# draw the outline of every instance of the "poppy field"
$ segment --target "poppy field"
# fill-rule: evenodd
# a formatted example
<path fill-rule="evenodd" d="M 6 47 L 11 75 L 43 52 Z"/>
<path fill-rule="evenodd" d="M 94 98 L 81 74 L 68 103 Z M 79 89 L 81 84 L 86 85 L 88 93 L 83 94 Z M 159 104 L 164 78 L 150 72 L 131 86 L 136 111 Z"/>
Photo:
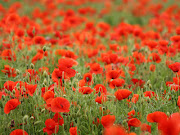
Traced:
<path fill-rule="evenodd" d="M 0 3 L 0 135 L 180 135 L 180 26 L 180 0 L 17 0 L 1 0 Z"/>

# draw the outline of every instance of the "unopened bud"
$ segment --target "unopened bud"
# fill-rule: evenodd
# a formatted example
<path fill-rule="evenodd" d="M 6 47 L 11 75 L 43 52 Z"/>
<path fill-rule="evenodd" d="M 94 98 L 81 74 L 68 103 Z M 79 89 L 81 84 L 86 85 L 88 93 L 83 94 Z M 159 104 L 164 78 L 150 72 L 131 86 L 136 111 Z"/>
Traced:
<path fill-rule="evenodd" d="M 30 65 L 31 70 L 32 69 L 34 69 L 34 64 L 32 62 Z"/>

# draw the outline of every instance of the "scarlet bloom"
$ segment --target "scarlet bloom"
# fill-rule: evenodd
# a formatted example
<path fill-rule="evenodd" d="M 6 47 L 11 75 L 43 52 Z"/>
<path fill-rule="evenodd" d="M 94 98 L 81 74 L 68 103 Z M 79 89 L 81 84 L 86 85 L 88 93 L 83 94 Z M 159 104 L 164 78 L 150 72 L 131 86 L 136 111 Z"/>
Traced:
<path fill-rule="evenodd" d="M 107 92 L 107 90 L 105 86 L 101 84 L 97 84 L 94 88 L 96 90 L 96 94 L 99 92 L 106 94 Z"/>
<path fill-rule="evenodd" d="M 1 71 L 6 74 L 9 76 L 7 77 L 16 77 L 16 73 L 15 68 L 13 68 L 8 65 L 4 65 L 4 69 L 2 70 Z"/>
<path fill-rule="evenodd" d="M 34 44 L 43 45 L 47 42 L 46 41 L 44 37 L 40 36 L 36 36 L 33 38 Z"/>
<path fill-rule="evenodd" d="M 108 128 L 112 126 L 114 124 L 115 120 L 115 116 L 113 115 L 105 115 L 107 116 L 103 116 L 101 120 L 101 124 L 102 124 L 104 128 Z"/>
<path fill-rule="evenodd" d="M 155 92 L 153 91 L 146 91 L 145 93 L 144 91 L 144 96 L 147 97 L 151 98 L 151 97 L 155 96 Z"/>
<path fill-rule="evenodd" d="M 53 91 L 49 91 L 45 92 L 45 93 L 43 97 L 46 102 L 46 103 L 50 103 L 53 99 L 55 94 Z"/>
<path fill-rule="evenodd" d="M 12 135 L 27 135 L 29 134 L 25 131 L 21 129 L 17 129 L 13 131 L 9 134 Z"/>
<path fill-rule="evenodd" d="M 131 100 L 132 103 L 136 103 L 138 101 L 139 97 L 139 95 L 138 94 L 134 94 Z"/>
<path fill-rule="evenodd" d="M 52 74 L 52 80 L 57 83 L 59 84 L 59 81 L 61 85 L 62 83 L 62 79 L 66 79 L 66 77 L 64 73 L 62 73 L 64 72 L 60 70 L 56 68 L 55 68 Z"/>
<path fill-rule="evenodd" d="M 152 64 L 150 66 L 150 71 L 154 72 L 156 68 L 156 66 Z"/>
<path fill-rule="evenodd" d="M 113 89 L 116 87 L 120 87 L 124 85 L 125 81 L 124 79 L 115 79 L 111 81 L 110 80 L 109 87 Z"/>
<path fill-rule="evenodd" d="M 48 135 L 51 135 L 55 133 L 58 133 L 59 129 L 59 127 L 58 123 L 57 123 L 52 119 L 47 119 L 45 122 L 46 127 L 44 128 L 43 129 L 44 134 L 46 131 Z"/>
<path fill-rule="evenodd" d="M 83 79 L 85 82 L 86 83 L 89 85 L 91 85 L 93 82 L 92 74 L 90 73 L 86 73 L 86 75 L 85 73 Z"/>
<path fill-rule="evenodd" d="M 124 128 L 118 125 L 119 126 L 116 125 L 114 126 L 112 126 L 108 128 L 105 128 L 103 135 L 128 135 L 128 134 Z"/>
<path fill-rule="evenodd" d="M 133 111 L 128 112 L 128 116 L 130 117 L 127 118 L 131 119 L 133 116 L 134 114 L 135 116 L 135 110 L 131 110 Z"/>
<path fill-rule="evenodd" d="M 99 103 L 100 104 L 101 104 L 107 100 L 106 95 L 102 94 L 100 95 L 102 96 L 97 96 L 95 100 L 95 102 Z"/>
<path fill-rule="evenodd" d="M 54 98 L 51 103 L 51 111 L 54 112 L 69 112 L 70 111 L 69 108 L 70 108 L 70 104 L 68 100 L 64 98 L 60 97 L 56 97 L 58 98 Z"/>
<path fill-rule="evenodd" d="M 145 123 L 144 122 L 141 126 L 141 131 L 145 132 L 146 131 L 150 133 L 151 133 L 151 126 Z"/>
<path fill-rule="evenodd" d="M 16 56 L 14 52 L 12 51 L 10 50 L 12 49 L 5 49 L 7 50 L 3 50 L 3 52 L 1 54 L 2 59 L 12 61 L 12 60 L 16 61 Z"/>
<path fill-rule="evenodd" d="M 67 58 L 62 58 L 58 60 L 59 66 L 58 66 L 60 71 L 64 71 L 64 74 L 68 77 L 70 78 L 75 76 L 76 72 L 74 69 L 71 68 L 75 65 L 78 65 L 77 61 L 73 60 L 75 59 Z"/>
<path fill-rule="evenodd" d="M 176 62 L 174 63 L 169 65 L 168 67 L 174 72 L 179 72 L 180 70 L 180 62 Z"/>
<path fill-rule="evenodd" d="M 106 80 L 108 80 L 108 81 L 112 79 L 116 79 L 121 75 L 119 70 L 111 70 L 107 72 L 106 75 Z"/>
<path fill-rule="evenodd" d="M 136 118 L 133 118 L 129 120 L 128 123 L 129 131 L 131 126 L 136 127 L 140 127 L 141 123 L 141 121 L 140 120 Z"/>
<path fill-rule="evenodd" d="M 20 104 L 21 104 L 18 99 L 12 99 L 8 101 L 5 105 L 4 109 L 4 113 L 9 114 L 11 110 L 13 110 Z"/>
<path fill-rule="evenodd" d="M 78 135 L 77 132 L 77 127 L 71 127 L 69 130 L 70 135 Z"/>
<path fill-rule="evenodd" d="M 90 73 L 101 74 L 103 72 L 103 68 L 99 66 L 101 65 L 97 63 L 94 63 L 90 65 Z"/>
<path fill-rule="evenodd" d="M 59 123 L 57 124 L 62 126 L 64 123 L 63 117 L 58 113 L 55 113 L 54 118 L 53 116 L 53 120 L 57 123 Z"/>
<path fill-rule="evenodd" d="M 86 87 L 84 86 L 80 88 L 79 87 L 79 92 L 83 94 L 89 94 L 93 92 L 93 89 L 89 88 L 91 87 Z"/>
<path fill-rule="evenodd" d="M 7 89 L 7 90 L 12 92 L 15 87 L 17 83 L 12 81 L 6 81 L 4 84 L 4 88 Z"/>
<path fill-rule="evenodd" d="M 116 91 L 114 95 L 115 95 L 118 100 L 122 100 L 129 97 L 129 96 L 132 92 L 126 89 L 120 89 Z"/>
<path fill-rule="evenodd" d="M 160 123 L 162 121 L 167 119 L 168 118 L 166 114 L 163 112 L 158 111 L 151 113 L 147 115 L 147 121 L 149 122 L 153 122 Z"/>
<path fill-rule="evenodd" d="M 150 62 L 154 61 L 152 62 L 160 63 L 161 61 L 161 60 L 160 56 L 156 53 L 153 53 L 148 56 L 148 61 Z"/>
<path fill-rule="evenodd" d="M 32 96 L 33 96 L 34 93 L 37 87 L 37 84 L 34 85 L 25 83 L 25 87 L 28 92 L 29 95 Z"/>

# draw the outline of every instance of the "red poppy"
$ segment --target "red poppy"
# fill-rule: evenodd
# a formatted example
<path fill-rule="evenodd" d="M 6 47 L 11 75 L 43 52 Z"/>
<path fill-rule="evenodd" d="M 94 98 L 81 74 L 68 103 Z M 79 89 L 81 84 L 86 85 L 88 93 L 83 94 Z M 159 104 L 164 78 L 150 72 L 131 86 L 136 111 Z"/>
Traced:
<path fill-rule="evenodd" d="M 121 74 L 122 73 L 118 70 L 111 70 L 107 72 L 106 75 L 106 80 L 108 81 L 112 79 L 117 79 Z"/>
<path fill-rule="evenodd" d="M 128 123 L 129 131 L 131 126 L 136 127 L 140 127 L 141 123 L 141 121 L 140 120 L 136 118 L 133 118 L 129 120 Z"/>
<path fill-rule="evenodd" d="M 85 82 L 86 83 L 89 85 L 92 85 L 93 81 L 92 74 L 90 73 L 86 73 L 86 75 L 85 73 L 83 79 Z"/>
<path fill-rule="evenodd" d="M 4 84 L 4 88 L 7 90 L 12 92 L 15 87 L 17 83 L 12 81 L 6 81 Z"/>
<path fill-rule="evenodd" d="M 124 128 L 118 125 L 119 126 L 116 125 L 114 126 L 112 126 L 108 128 L 105 128 L 103 135 L 128 135 L 128 134 Z"/>
<path fill-rule="evenodd" d="M 65 76 L 70 77 L 70 78 L 75 76 L 76 72 L 73 68 L 72 70 L 72 66 L 77 65 L 78 65 L 77 61 L 73 60 L 75 59 L 67 58 L 62 58 L 58 60 L 59 66 L 58 66 L 60 71 L 64 71 L 65 75 Z"/>
<path fill-rule="evenodd" d="M 64 120 L 62 116 L 58 113 L 54 113 L 56 114 L 54 115 L 53 119 L 57 124 L 58 122 L 58 125 L 62 126 L 64 124 Z"/>
<path fill-rule="evenodd" d="M 97 63 L 94 63 L 90 65 L 90 73 L 101 74 L 103 72 L 103 68 L 99 66 L 101 65 Z"/>
<path fill-rule="evenodd" d="M 115 116 L 113 115 L 105 115 L 107 116 L 103 116 L 101 119 L 101 124 L 102 124 L 104 128 L 108 128 L 112 126 L 114 124 L 115 120 Z"/>
<path fill-rule="evenodd" d="M 5 105 L 4 109 L 4 113 L 9 114 L 11 110 L 13 110 L 20 104 L 21 104 L 18 99 L 12 99 L 8 101 Z"/>
<path fill-rule="evenodd" d="M 115 79 L 111 81 L 110 81 L 109 86 L 112 90 L 113 89 L 116 87 L 120 87 L 124 85 L 125 81 L 126 80 L 122 79 L 117 78 L 119 79 Z"/>
<path fill-rule="evenodd" d="M 34 84 L 29 84 L 25 83 L 25 87 L 28 92 L 29 95 L 32 96 L 33 96 L 34 93 L 37 87 L 37 84 L 33 85 Z"/>
<path fill-rule="evenodd" d="M 105 86 L 101 84 L 97 84 L 94 88 L 96 90 L 96 94 L 100 92 L 106 94 L 107 92 L 107 90 Z"/>
<path fill-rule="evenodd" d="M 93 92 L 93 89 L 89 88 L 91 87 L 86 87 L 84 86 L 80 88 L 79 87 L 79 92 L 83 94 L 89 94 Z"/>
<path fill-rule="evenodd" d="M 163 112 L 158 111 L 151 113 L 147 115 L 147 121 L 149 122 L 153 122 L 160 123 L 162 121 L 167 119 L 168 118 L 166 114 Z"/>
<path fill-rule="evenodd" d="M 69 112 L 70 111 L 69 108 L 70 108 L 70 104 L 68 100 L 64 98 L 60 97 L 56 97 L 58 98 L 54 98 L 51 103 L 51 111 L 54 112 Z"/>
<path fill-rule="evenodd" d="M 134 114 L 135 116 L 135 110 L 131 110 L 133 111 L 128 112 L 128 117 L 130 120 L 133 116 Z"/>
<path fill-rule="evenodd" d="M 16 61 L 16 56 L 14 52 L 12 51 L 10 50 L 12 49 L 5 49 L 7 50 L 3 50 L 3 52 L 1 54 L 2 59 L 12 61 L 12 60 Z"/>
<path fill-rule="evenodd" d="M 71 127 L 69 130 L 70 135 L 78 135 L 77 132 L 77 127 Z"/>
<path fill-rule="evenodd" d="M 13 131 L 9 134 L 12 135 L 27 135 L 29 134 L 25 131 L 21 129 L 17 129 Z"/>
<path fill-rule="evenodd" d="M 97 96 L 95 100 L 95 102 L 99 103 L 100 104 L 104 103 L 104 101 L 105 103 L 107 99 L 106 96 L 107 95 L 101 94 L 101 96 Z"/>
<path fill-rule="evenodd" d="M 169 65 L 168 67 L 174 72 L 179 72 L 180 70 L 180 62 L 176 62 L 174 63 Z"/>
<path fill-rule="evenodd" d="M 129 97 L 129 96 L 132 92 L 126 89 L 120 89 L 116 91 L 114 95 L 115 95 L 118 100 L 122 100 Z"/>
<path fill-rule="evenodd" d="M 139 95 L 138 94 L 134 94 L 131 100 L 132 103 L 136 103 L 138 101 L 139 97 Z"/>
<path fill-rule="evenodd" d="M 52 80 L 58 84 L 59 84 L 59 81 L 61 85 L 62 83 L 62 79 L 66 79 L 66 77 L 63 71 L 59 70 L 60 69 L 55 68 L 52 74 Z"/>
<path fill-rule="evenodd" d="M 150 71 L 154 72 L 156 68 L 156 66 L 152 64 L 151 64 L 149 68 L 150 68 Z"/>
<path fill-rule="evenodd" d="M 145 98 L 146 97 L 152 98 L 150 97 L 155 96 L 155 92 L 153 91 L 145 91 L 144 94 Z"/>
<path fill-rule="evenodd" d="M 40 36 L 36 36 L 33 38 L 34 44 L 43 45 L 47 42 L 46 41 L 44 37 Z"/>
<path fill-rule="evenodd" d="M 151 53 L 148 57 L 148 61 L 150 62 L 154 62 L 159 63 L 161 62 L 161 60 L 160 56 L 156 53 Z"/>
<path fill-rule="evenodd" d="M 144 122 L 141 126 L 141 131 L 145 132 L 146 131 L 150 133 L 151 133 L 151 126 L 145 123 Z"/>
<path fill-rule="evenodd" d="M 52 119 L 47 119 L 45 122 L 46 127 L 44 128 L 43 129 L 44 134 L 45 132 L 49 135 L 51 135 L 55 133 L 58 133 L 59 129 L 59 127 L 58 123 L 57 123 Z"/>
<path fill-rule="evenodd" d="M 4 65 L 4 69 L 2 70 L 1 71 L 6 74 L 9 76 L 7 77 L 16 77 L 16 72 L 15 68 L 13 68 L 8 65 Z"/>
<path fill-rule="evenodd" d="M 45 93 L 43 97 L 47 104 L 51 103 L 51 102 L 54 98 L 55 93 L 52 91 L 49 91 L 45 92 Z"/>

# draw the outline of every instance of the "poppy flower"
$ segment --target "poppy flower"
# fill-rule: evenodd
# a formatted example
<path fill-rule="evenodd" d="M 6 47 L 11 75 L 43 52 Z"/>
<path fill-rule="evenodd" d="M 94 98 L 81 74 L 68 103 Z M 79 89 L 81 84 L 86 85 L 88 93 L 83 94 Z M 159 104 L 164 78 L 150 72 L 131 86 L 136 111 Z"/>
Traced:
<path fill-rule="evenodd" d="M 141 131 L 145 132 L 146 131 L 150 133 L 151 133 L 151 126 L 145 123 L 144 122 L 141 126 Z"/>
<path fill-rule="evenodd" d="M 115 96 L 118 100 L 122 100 L 129 97 L 129 96 L 132 92 L 126 89 L 120 89 L 116 91 L 114 95 L 115 95 Z"/>
<path fill-rule="evenodd" d="M 102 104 L 104 101 L 105 103 L 107 99 L 106 96 L 107 95 L 101 94 L 101 96 L 97 96 L 95 100 L 95 102 L 100 103 L 98 104 Z"/>
<path fill-rule="evenodd" d="M 101 65 L 97 63 L 94 63 L 90 65 L 90 73 L 99 74 L 101 74 L 103 72 L 103 68 L 99 66 Z"/>
<path fill-rule="evenodd" d="M 15 68 L 13 68 L 8 65 L 4 65 L 4 69 L 2 70 L 1 71 L 6 74 L 9 76 L 7 77 L 16 77 L 16 72 Z"/>
<path fill-rule="evenodd" d="M 174 72 L 176 72 L 180 71 L 180 62 L 176 62 L 172 64 L 171 63 L 168 67 Z"/>
<path fill-rule="evenodd" d="M 91 87 L 86 87 L 84 86 L 80 88 L 79 87 L 79 92 L 83 94 L 89 94 L 93 92 L 93 89 L 89 88 Z"/>
<path fill-rule="evenodd" d="M 93 82 L 92 74 L 90 73 L 86 73 L 86 75 L 85 73 L 83 79 L 85 82 L 86 83 L 89 85 L 91 85 Z"/>
<path fill-rule="evenodd" d="M 155 96 L 155 92 L 153 91 L 145 91 L 144 94 L 145 97 L 149 97 L 150 98 L 154 96 Z"/>
<path fill-rule="evenodd" d="M 73 68 L 72 70 L 72 66 L 77 65 L 78 65 L 77 61 L 73 60 L 75 59 L 67 58 L 62 58 L 58 60 L 59 66 L 58 66 L 60 71 L 64 71 L 65 76 L 70 77 L 70 78 L 75 76 L 76 72 Z"/>
<path fill-rule="evenodd" d="M 10 50 L 12 49 L 5 49 L 7 50 L 3 50 L 3 52 L 1 54 L 2 59 L 12 61 L 12 60 L 16 61 L 16 56 L 14 52 L 12 51 Z"/>
<path fill-rule="evenodd" d="M 112 90 L 113 89 L 116 87 L 120 87 L 124 85 L 125 81 L 126 80 L 122 79 L 117 78 L 119 79 L 115 79 L 111 81 L 110 81 L 109 86 Z"/>
<path fill-rule="evenodd" d="M 156 68 L 156 66 L 152 64 L 151 64 L 149 68 L 150 68 L 150 71 L 154 72 Z"/>
<path fill-rule="evenodd" d="M 37 84 L 33 85 L 34 84 L 29 84 L 25 83 L 25 87 L 28 92 L 29 95 L 32 96 L 33 96 L 34 93 L 37 87 Z"/>
<path fill-rule="evenodd" d="M 115 120 L 115 116 L 113 115 L 105 115 L 107 116 L 103 116 L 101 119 L 101 124 L 102 124 L 104 128 L 108 128 L 112 126 L 114 124 Z"/>
<path fill-rule="evenodd" d="M 58 133 L 59 129 L 59 127 L 58 123 L 57 123 L 52 119 L 47 119 L 45 122 L 46 127 L 44 128 L 43 129 L 44 134 L 45 132 L 49 135 L 51 135 L 55 133 Z"/>
<path fill-rule="evenodd" d="M 52 80 L 57 83 L 59 84 L 59 81 L 61 85 L 62 83 L 62 79 L 66 79 L 66 77 L 63 71 L 62 71 L 57 68 L 55 68 L 52 74 Z"/>
<path fill-rule="evenodd" d="M 41 36 L 36 36 L 33 38 L 34 44 L 40 45 L 44 45 L 46 42 L 45 38 Z"/>
<path fill-rule="evenodd" d="M 132 103 L 136 103 L 138 101 L 139 97 L 139 95 L 138 94 L 134 94 L 131 100 Z"/>
<path fill-rule="evenodd" d="M 78 135 L 77 132 L 77 127 L 71 127 L 69 130 L 70 135 Z"/>
<path fill-rule="evenodd" d="M 134 114 L 135 116 L 135 110 L 131 110 L 133 111 L 128 112 L 128 117 L 130 120 L 133 116 Z"/>
<path fill-rule="evenodd" d="M 150 62 L 154 62 L 159 63 L 161 62 L 161 60 L 160 56 L 156 53 L 151 53 L 148 57 L 148 61 Z"/>
<path fill-rule="evenodd" d="M 105 86 L 101 84 L 97 84 L 94 88 L 96 90 L 96 94 L 100 92 L 106 94 L 107 92 L 107 90 Z"/>
<path fill-rule="evenodd" d="M 18 99 L 12 99 L 8 101 L 5 105 L 4 109 L 4 113 L 9 114 L 11 110 L 15 110 L 13 109 L 17 108 L 18 105 L 21 104 Z"/>
<path fill-rule="evenodd" d="M 7 89 L 7 90 L 12 92 L 14 88 L 15 88 L 17 83 L 12 81 L 6 81 L 4 84 L 4 88 Z"/>
<path fill-rule="evenodd" d="M 152 113 L 151 113 L 147 115 L 147 121 L 150 122 L 160 123 L 162 121 L 167 119 L 168 118 L 166 114 L 163 112 L 157 111 Z"/>
<path fill-rule="evenodd" d="M 119 70 L 111 70 L 107 72 L 106 75 L 106 80 L 108 81 L 112 79 L 117 79 L 121 74 Z"/>
<path fill-rule="evenodd" d="M 12 135 L 27 135 L 29 134 L 25 131 L 21 129 L 17 129 L 13 131 L 9 134 Z"/>
<path fill-rule="evenodd" d="M 58 98 L 54 98 L 51 103 L 51 111 L 54 112 L 69 112 L 70 111 L 69 108 L 70 108 L 70 104 L 68 100 L 64 98 L 60 97 L 56 97 Z"/>
<path fill-rule="evenodd" d="M 129 120 L 128 123 L 129 130 L 130 132 L 130 128 L 131 126 L 136 127 L 140 127 L 141 123 L 141 121 L 140 120 L 136 118 L 133 118 Z"/>
<path fill-rule="evenodd" d="M 54 115 L 53 119 L 57 124 L 58 122 L 58 125 L 62 126 L 64 124 L 64 120 L 62 116 L 58 113 L 54 113 L 56 114 Z"/>
<path fill-rule="evenodd" d="M 115 125 L 108 128 L 105 128 L 104 133 L 103 131 L 103 135 L 128 135 L 128 134 L 124 128 L 118 125 Z"/>
<path fill-rule="evenodd" d="M 51 102 L 54 98 L 55 93 L 52 91 L 49 91 L 45 92 L 45 93 L 43 97 L 46 102 L 47 103 L 51 103 Z"/>

